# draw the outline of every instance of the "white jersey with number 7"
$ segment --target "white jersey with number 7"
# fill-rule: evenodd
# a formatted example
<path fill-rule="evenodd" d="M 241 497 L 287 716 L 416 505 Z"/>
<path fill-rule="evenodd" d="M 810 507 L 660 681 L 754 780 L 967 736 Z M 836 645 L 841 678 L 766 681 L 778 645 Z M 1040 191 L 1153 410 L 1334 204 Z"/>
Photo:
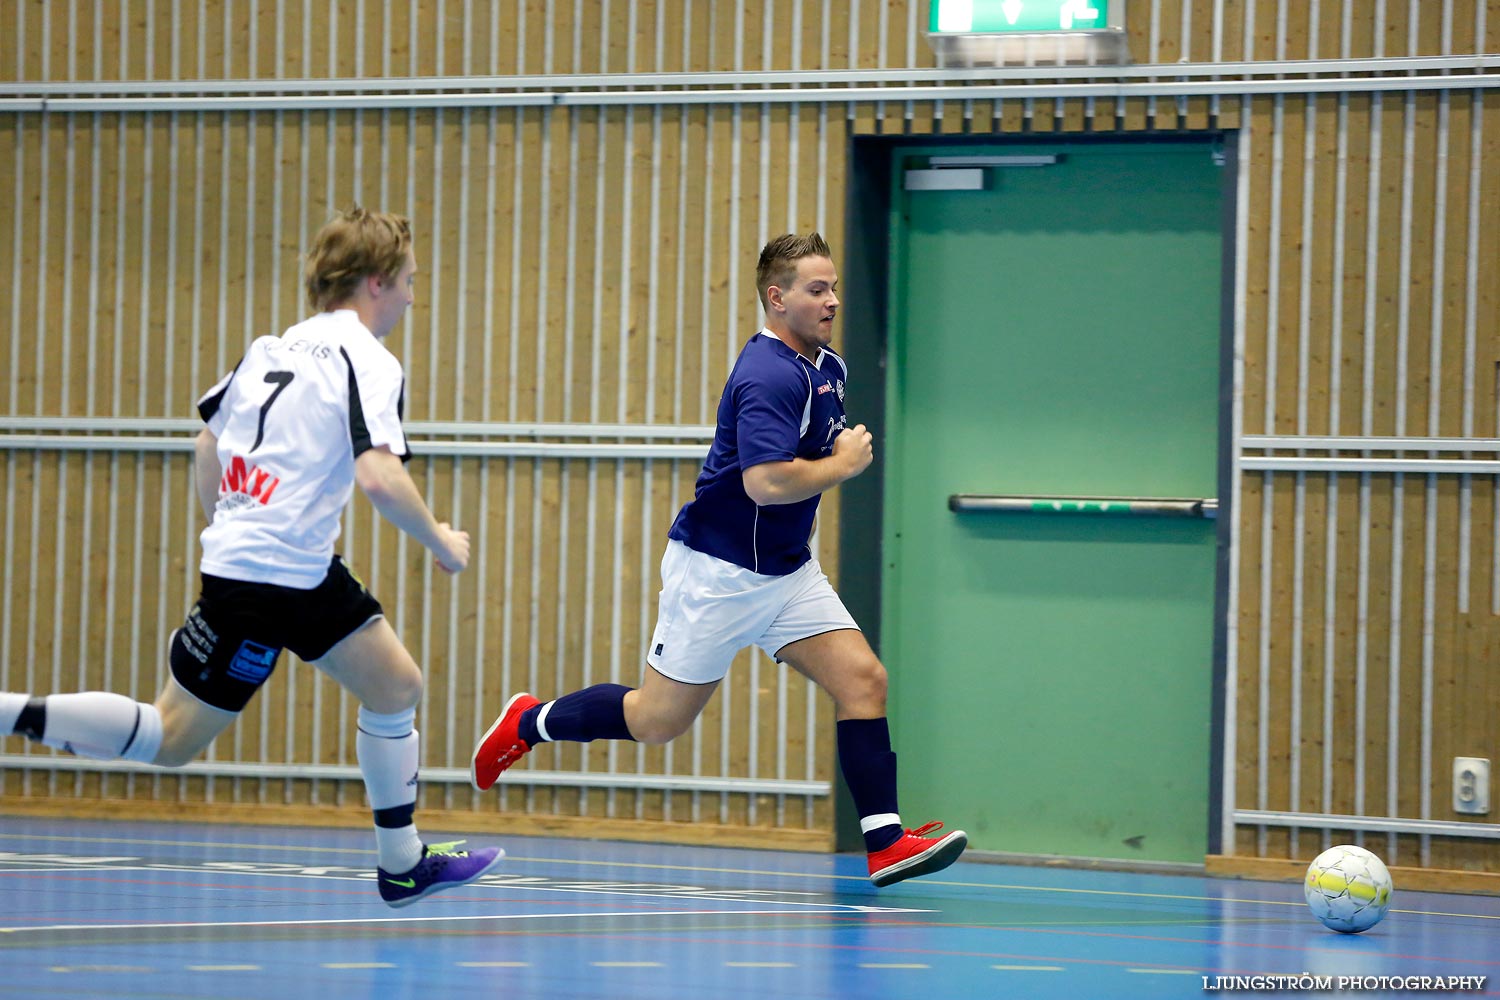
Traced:
<path fill-rule="evenodd" d="M 222 473 L 213 521 L 202 533 L 202 572 L 216 577 L 308 589 L 317 586 L 327 574 L 343 511 L 353 492 L 355 458 L 367 449 L 384 445 L 404 460 L 409 454 L 401 423 L 405 375 L 400 362 L 369 331 L 351 309 L 320 313 L 288 329 L 283 335 L 256 338 L 239 364 L 198 400 L 199 413 L 216 439 Z"/>

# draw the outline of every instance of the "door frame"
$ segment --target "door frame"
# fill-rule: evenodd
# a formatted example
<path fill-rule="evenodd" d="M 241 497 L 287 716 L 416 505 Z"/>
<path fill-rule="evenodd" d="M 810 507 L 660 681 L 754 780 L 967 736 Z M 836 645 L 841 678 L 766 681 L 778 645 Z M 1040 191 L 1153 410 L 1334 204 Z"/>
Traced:
<path fill-rule="evenodd" d="M 847 405 L 853 419 L 868 426 L 876 443 L 873 463 L 863 474 L 839 486 L 839 594 L 878 655 L 881 651 L 883 534 L 885 512 L 883 443 L 889 431 L 886 397 L 890 345 L 891 261 L 894 153 L 904 147 L 950 145 L 959 153 L 967 147 L 1004 145 L 1022 152 L 1036 144 L 1121 145 L 1216 142 L 1224 158 L 1220 195 L 1221 222 L 1220 351 L 1215 592 L 1212 649 L 1210 768 L 1207 811 L 1208 855 L 1224 854 L 1223 834 L 1227 653 L 1233 506 L 1233 448 L 1237 410 L 1234 376 L 1237 190 L 1241 167 L 1238 133 L 1232 129 L 1201 132 L 1144 132 L 1089 134 L 850 136 L 846 150 L 845 246 L 833 248 L 843 288 L 849 294 L 842 308 L 842 350 L 849 369 Z M 864 850 L 857 812 L 840 773 L 836 790 L 836 849 L 843 851 Z"/>

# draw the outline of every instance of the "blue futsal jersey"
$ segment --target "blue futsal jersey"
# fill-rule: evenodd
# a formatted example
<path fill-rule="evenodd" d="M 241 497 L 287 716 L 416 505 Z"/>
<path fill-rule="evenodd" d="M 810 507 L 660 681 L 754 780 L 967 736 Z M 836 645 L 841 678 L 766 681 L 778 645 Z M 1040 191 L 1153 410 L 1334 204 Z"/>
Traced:
<path fill-rule="evenodd" d="M 811 558 L 809 543 L 820 495 L 790 504 L 759 506 L 744 492 L 742 470 L 762 463 L 827 457 L 846 422 L 843 402 L 847 369 L 841 357 L 824 348 L 814 364 L 766 330 L 750 339 L 737 359 L 720 399 L 714 440 L 695 487 L 695 497 L 681 509 L 668 534 L 693 549 L 765 575 L 789 575 Z"/>

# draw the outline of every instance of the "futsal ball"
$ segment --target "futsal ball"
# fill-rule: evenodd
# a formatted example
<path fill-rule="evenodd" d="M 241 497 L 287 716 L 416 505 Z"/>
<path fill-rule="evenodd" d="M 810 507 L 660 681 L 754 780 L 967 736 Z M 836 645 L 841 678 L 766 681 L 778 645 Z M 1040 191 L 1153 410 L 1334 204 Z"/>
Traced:
<path fill-rule="evenodd" d="M 1305 898 L 1314 915 L 1328 928 L 1345 933 L 1362 932 L 1377 924 L 1385 915 L 1390 905 L 1393 886 L 1390 874 L 1381 859 L 1369 851 L 1354 845 L 1339 845 L 1324 851 L 1309 865 L 1304 882 Z"/>

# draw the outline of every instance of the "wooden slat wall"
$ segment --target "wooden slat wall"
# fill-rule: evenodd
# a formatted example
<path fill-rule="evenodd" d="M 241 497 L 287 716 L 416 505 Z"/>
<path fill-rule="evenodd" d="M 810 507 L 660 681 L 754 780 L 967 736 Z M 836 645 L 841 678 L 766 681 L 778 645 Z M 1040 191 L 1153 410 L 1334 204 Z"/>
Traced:
<path fill-rule="evenodd" d="M 415 217 L 420 235 L 419 303 L 391 344 L 409 368 L 409 420 L 711 424 L 723 375 L 756 320 L 752 273 L 761 233 L 821 226 L 836 243 L 841 216 L 818 197 L 817 163 L 828 156 L 817 107 L 763 116 L 737 109 L 536 109 L 444 112 L 12 117 L 4 121 L 22 165 L 7 161 L 0 190 L 47 186 L 24 202 L 14 265 L 33 278 L 13 307 L 10 412 L 37 416 L 184 416 L 197 393 L 235 362 L 250 337 L 287 326 L 302 315 L 296 243 L 336 206 L 353 201 L 390 205 Z M 421 726 L 427 765 L 456 768 L 507 694 L 523 687 L 549 696 L 606 678 L 634 684 L 655 614 L 656 566 L 666 525 L 692 490 L 694 460 L 431 459 L 412 465 L 437 511 L 476 528 L 476 565 L 451 586 L 358 500 L 346 524 L 346 549 L 428 671 Z M 86 598 L 63 599 L 91 579 L 108 595 L 128 578 L 85 570 L 112 538 L 123 563 L 145 566 L 141 633 L 127 681 L 112 658 L 80 681 L 149 698 L 164 675 L 158 654 L 192 596 L 196 525 L 186 456 L 143 458 L 157 478 L 143 489 L 150 513 L 165 503 L 159 541 L 110 519 L 139 503 L 109 457 L 9 452 L 4 488 L 20 510 L 61 510 L 66 520 L 23 519 L 7 533 L 10 628 L 2 628 L 7 689 L 50 690 L 74 687 L 75 668 L 111 646 Z M 556 746 L 543 767 L 826 781 L 831 778 L 830 710 L 763 656 L 746 654 L 695 733 L 667 748 Z M 778 796 L 503 790 L 497 798 L 448 786 L 425 793 L 448 809 L 785 827 L 797 842 L 825 843 L 832 820 L 828 799 L 791 808 Z M 353 705 L 305 665 L 290 663 L 217 747 L 217 759 L 351 765 Z M 150 795 L 316 805 L 359 803 L 358 783 L 237 781 L 152 778 Z M 796 174 L 765 171 L 758 149 L 768 140 L 807 149 Z M 84 794 L 116 794 L 139 781 L 73 778 Z M 20 795 L 51 794 L 54 778 L 11 776 Z M 709 175 L 707 157 L 740 169 Z M 821 529 L 836 532 L 837 506 L 831 504 Z"/>
<path fill-rule="evenodd" d="M 1241 510 L 1237 783 L 1239 808 L 1487 822 L 1451 811 L 1453 756 L 1500 757 L 1500 642 L 1496 572 L 1497 494 L 1494 476 L 1255 472 L 1244 476 Z M 1251 108 L 1250 218 L 1243 415 L 1247 434 L 1497 437 L 1496 242 L 1500 238 L 1496 100 L 1492 94 L 1439 94 L 1255 99 Z M 1500 847 L 1495 841 L 1379 834 L 1365 840 L 1396 864 L 1481 871 L 1500 869 Z M 1232 853 L 1254 857 L 1303 857 L 1352 833 L 1241 827 Z M 1451 451 L 1406 457 L 1464 457 Z"/>
<path fill-rule="evenodd" d="M 1245 432 L 1495 435 L 1498 109 L 1492 92 L 1406 96 L 1211 97 L 388 111 L 0 115 L 0 270 L 14 291 L 0 338 L 0 411 L 12 415 L 179 417 L 253 337 L 300 318 L 297 252 L 332 209 L 356 200 L 414 216 L 422 268 L 417 305 L 391 344 L 408 366 L 412 419 L 707 423 L 738 341 L 757 322 L 750 269 L 766 235 L 817 227 L 841 245 L 848 135 L 1246 129 Z M 1416 736 L 1424 710 L 1431 713 L 1431 816 L 1446 819 L 1445 763 L 1456 753 L 1497 756 L 1495 477 L 1245 474 L 1240 508 L 1238 807 L 1418 814 L 1422 807 Z M 920 0 L 401 2 L 368 0 L 64 5 L 28 0 L 7 6 L 0 34 L 0 80 L 238 79 L 930 67 Z M 504 694 L 520 686 L 548 695 L 600 679 L 634 682 L 653 615 L 660 536 L 696 473 L 691 461 L 427 458 L 412 464 L 435 506 L 476 531 L 475 563 L 451 585 L 357 500 L 346 524 L 347 549 L 428 671 L 423 764 L 456 767 Z M 149 698 L 163 673 L 160 651 L 195 590 L 196 520 L 187 455 L 7 451 L 0 465 L 5 540 L 0 641 L 4 687 L 104 686 Z M 1138 63 L 1461 54 L 1500 51 L 1500 5 L 1493 1 L 1151 0 L 1128 9 L 1129 49 Z M 758 655 L 744 657 L 694 733 L 668 748 L 556 746 L 538 767 L 831 780 L 831 714 L 824 702 Z M 490 796 L 434 785 L 422 807 L 472 827 L 495 819 L 653 837 L 772 826 L 790 843 L 827 846 L 831 805 L 760 795 L 514 788 Z M 226 816 L 271 806 L 362 821 L 358 782 L 6 772 L 6 805 L 127 797 L 159 810 L 211 801 Z M 215 751 L 220 760 L 351 764 L 353 705 L 305 664 L 290 661 Z M 1494 846 L 1436 838 L 1416 846 L 1400 840 L 1397 863 L 1496 868 Z M 1268 858 L 1310 855 L 1316 837 L 1245 828 L 1229 851 Z M 1387 801 L 1390 663 L 1399 663 L 1396 801 Z M 1471 382 L 1462 364 L 1470 284 L 1478 320 Z M 1356 662 L 1365 662 L 1363 742 L 1353 741 Z M 1332 732 L 1321 719 L 1326 662 L 1336 696 Z M 829 503 L 821 536 L 830 570 L 838 504 Z M 1425 655 L 1433 670 L 1433 700 L 1423 709 L 1419 667 Z M 1454 575 L 1467 522 L 1467 577 Z M 1479 229 L 1467 231 L 1475 179 Z M 1322 780 L 1325 743 L 1335 779 Z"/>

